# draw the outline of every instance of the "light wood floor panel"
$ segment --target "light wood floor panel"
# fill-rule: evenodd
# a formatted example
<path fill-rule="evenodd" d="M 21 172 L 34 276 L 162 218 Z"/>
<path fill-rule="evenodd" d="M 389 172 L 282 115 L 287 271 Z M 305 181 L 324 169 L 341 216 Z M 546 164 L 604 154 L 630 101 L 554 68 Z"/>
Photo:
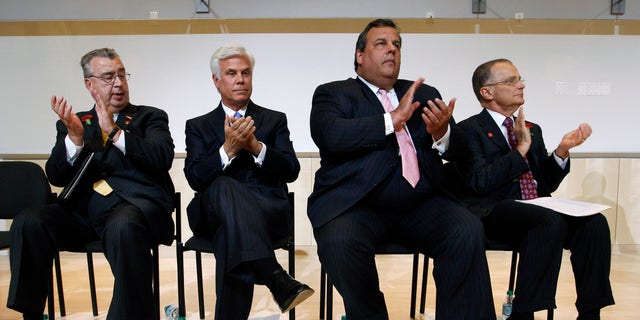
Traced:
<path fill-rule="evenodd" d="M 62 263 L 64 290 L 67 308 L 66 320 L 105 319 L 108 306 L 110 300 L 113 280 L 107 263 L 101 255 L 95 255 L 95 264 L 100 316 L 92 317 L 85 256 L 81 254 L 63 253 L 61 257 Z M 614 247 L 611 277 L 616 305 L 603 309 L 602 320 L 639 319 L 640 301 L 640 245 L 618 245 Z M 381 286 L 386 298 L 391 319 L 408 319 L 411 269 L 411 257 L 407 255 L 377 257 Z M 576 313 L 574 305 L 575 297 L 574 283 L 569 260 L 569 252 L 565 251 L 559 282 L 555 320 L 575 319 Z M 161 305 L 177 304 L 177 289 L 175 257 L 175 247 L 162 247 L 160 252 L 161 276 Z M 492 286 L 497 313 L 507 288 L 510 254 L 506 252 L 487 252 L 492 278 Z M 319 290 L 319 266 L 315 246 L 298 247 L 296 254 L 296 278 Z M 187 319 L 198 319 L 197 295 L 195 273 L 195 260 L 193 252 L 185 253 Z M 5 307 L 9 280 L 8 256 L 2 255 L 0 259 L 0 320 L 19 319 L 21 315 Z M 205 286 L 206 319 L 213 319 L 214 297 L 214 260 L 212 255 L 203 255 Z M 279 313 L 267 289 L 257 285 L 255 293 L 251 317 L 262 317 Z M 318 319 L 319 296 L 318 292 L 297 307 L 298 320 Z M 428 284 L 427 311 L 422 319 L 433 319 L 435 300 L 435 291 L 433 279 L 429 274 Z M 334 294 L 334 319 L 339 319 L 344 312 L 340 295 Z M 278 258 L 286 269 L 286 252 L 278 251 Z M 535 320 L 547 319 L 545 312 L 538 312 Z M 288 319 L 288 315 L 282 315 L 279 319 Z"/>

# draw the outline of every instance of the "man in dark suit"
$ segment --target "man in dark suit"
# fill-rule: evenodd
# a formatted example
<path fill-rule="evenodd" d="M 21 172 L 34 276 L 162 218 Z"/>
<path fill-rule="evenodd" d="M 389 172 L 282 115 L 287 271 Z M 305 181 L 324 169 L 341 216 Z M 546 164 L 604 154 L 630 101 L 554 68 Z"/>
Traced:
<path fill-rule="evenodd" d="M 184 171 L 190 186 L 198 193 L 187 208 L 190 227 L 196 235 L 212 239 L 215 244 L 216 268 L 216 319 L 248 319 L 251 307 L 254 284 L 264 284 L 270 289 L 282 312 L 290 310 L 313 293 L 312 289 L 290 277 L 276 261 L 272 241 L 287 235 L 293 227 L 290 223 L 291 208 L 287 196 L 287 183 L 292 182 L 298 177 L 300 166 L 291 142 L 285 114 L 256 105 L 250 99 L 252 88 L 253 56 L 241 46 L 231 45 L 221 47 L 215 51 L 211 59 L 212 78 L 222 100 L 215 110 L 186 122 L 186 148 L 187 154 Z"/>
<path fill-rule="evenodd" d="M 312 138 L 320 150 L 321 168 L 316 172 L 314 190 L 308 200 L 308 214 L 314 229 L 320 261 L 343 298 L 348 320 L 388 319 L 384 298 L 380 290 L 374 257 L 376 245 L 389 240 L 417 249 L 434 258 L 434 276 L 437 287 L 436 318 L 441 319 L 495 319 L 490 282 L 484 248 L 483 226 L 464 208 L 448 198 L 440 188 L 443 171 L 441 156 L 455 151 L 460 135 L 451 116 L 455 100 L 446 105 L 435 88 L 422 84 L 423 78 L 413 82 L 399 79 L 401 38 L 393 20 L 377 19 L 368 24 L 357 40 L 354 63 L 358 78 L 322 84 L 314 93 L 310 120 Z"/>
<path fill-rule="evenodd" d="M 550 209 L 514 201 L 550 196 L 569 172 L 569 150 L 582 144 L 591 134 L 591 128 L 585 123 L 564 135 L 561 141 L 551 155 L 547 153 L 540 126 L 525 121 L 522 106 L 524 102 L 523 90 L 525 86 L 516 67 L 507 59 L 495 59 L 482 64 L 475 71 L 472 78 L 473 89 L 483 108 L 480 113 L 459 123 L 467 138 L 467 151 L 464 156 L 446 164 L 452 187 L 471 211 L 481 218 L 486 230 L 487 237 L 509 243 L 517 248 L 521 255 L 512 314 L 509 319 L 533 319 L 533 311 L 555 307 L 555 295 L 563 245 L 570 250 L 578 296 L 576 304 L 579 314 L 578 319 L 599 319 L 599 312 L 601 308 L 614 303 L 609 279 L 610 263 L 610 235 L 607 221 L 602 214 L 579 218 L 562 215 Z M 512 116 L 519 109 L 518 117 Z"/>
<path fill-rule="evenodd" d="M 174 147 L 168 127 L 168 118 L 165 112 L 154 107 L 133 105 L 129 102 L 128 75 L 119 56 L 112 48 L 95 49 L 81 58 L 85 86 L 96 102 L 91 110 L 76 114 L 65 98 L 56 96 L 51 98 L 51 107 L 58 116 L 56 143 L 46 164 L 46 171 L 51 184 L 58 186 L 68 185 L 86 158 L 93 154 L 85 173 L 67 201 L 26 210 L 14 219 L 11 229 L 11 280 L 7 306 L 23 313 L 25 319 L 42 319 L 47 290 L 47 284 L 51 276 L 52 260 L 58 247 L 79 247 L 93 240 L 102 239 L 105 255 L 111 267 L 115 282 L 107 319 L 153 319 L 159 310 L 155 310 L 152 287 L 152 265 L 151 248 L 158 243 L 171 244 L 174 226 L 171 218 L 173 186 L 168 173 L 173 161 Z"/>

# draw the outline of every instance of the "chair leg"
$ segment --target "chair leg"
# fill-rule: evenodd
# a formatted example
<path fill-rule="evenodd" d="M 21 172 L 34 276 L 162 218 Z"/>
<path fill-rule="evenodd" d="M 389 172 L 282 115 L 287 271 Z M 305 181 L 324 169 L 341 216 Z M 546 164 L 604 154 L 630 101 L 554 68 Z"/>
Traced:
<path fill-rule="evenodd" d="M 178 292 L 178 301 L 179 319 L 185 319 L 186 315 L 185 305 L 184 278 L 184 262 L 183 258 L 184 248 L 182 243 L 178 242 L 176 245 L 177 270 Z"/>
<path fill-rule="evenodd" d="M 325 306 L 326 284 L 326 279 L 327 277 L 321 265 L 320 274 L 320 295 L 319 318 L 320 320 L 324 320 L 325 318 Z"/>
<path fill-rule="evenodd" d="M 154 315 L 156 320 L 160 320 L 160 296 L 159 273 L 159 249 L 157 245 L 152 248 L 153 272 L 153 288 L 154 300 L 155 310 Z"/>
<path fill-rule="evenodd" d="M 414 319 L 415 317 L 416 302 L 417 288 L 418 265 L 419 263 L 419 254 L 414 252 L 413 257 L 412 275 L 411 290 L 410 313 L 410 319 Z"/>
<path fill-rule="evenodd" d="M 196 258 L 196 269 L 197 277 L 198 297 L 199 307 L 200 319 L 204 319 L 205 318 L 205 314 L 203 286 L 202 262 L 201 254 L 200 250 L 195 252 Z"/>
<path fill-rule="evenodd" d="M 287 248 L 288 254 L 289 274 L 293 277 L 295 278 L 295 245 L 294 243 L 290 243 Z M 289 319 L 291 320 L 295 320 L 295 308 L 294 308 L 289 311 Z"/>
<path fill-rule="evenodd" d="M 48 319 L 53 320 L 55 320 L 55 303 L 54 298 L 53 273 L 52 275 L 49 279 L 47 285 L 47 294 L 48 304 L 47 302 L 48 310 Z"/>
<path fill-rule="evenodd" d="M 327 289 L 326 304 L 327 308 L 326 310 L 327 320 L 332 320 L 333 316 L 332 314 L 333 310 L 332 302 L 333 292 L 333 285 L 327 274 L 327 283 L 326 287 Z"/>
<path fill-rule="evenodd" d="M 428 276 L 429 258 L 428 256 L 424 255 L 423 271 L 422 276 L 421 296 L 420 309 L 420 314 L 425 314 L 426 303 L 427 285 Z"/>
<path fill-rule="evenodd" d="M 553 320 L 554 318 L 554 310 L 552 309 L 548 309 L 547 312 L 547 320 Z"/>
<path fill-rule="evenodd" d="M 512 251 L 512 257 L 511 261 L 510 272 L 508 290 L 513 290 L 515 285 L 516 272 L 517 264 L 518 254 L 516 250 Z"/>
<path fill-rule="evenodd" d="M 57 285 L 58 293 L 59 304 L 61 317 L 67 316 L 66 315 L 66 310 L 64 297 L 64 293 L 62 281 L 61 270 L 60 259 L 59 252 L 56 252 L 54 260 L 56 277 L 56 281 Z"/>
<path fill-rule="evenodd" d="M 97 296 L 96 293 L 95 277 L 94 270 L 93 257 L 91 252 L 87 252 L 87 264 L 89 277 L 90 293 L 91 297 L 92 307 L 93 316 L 98 316 Z"/>

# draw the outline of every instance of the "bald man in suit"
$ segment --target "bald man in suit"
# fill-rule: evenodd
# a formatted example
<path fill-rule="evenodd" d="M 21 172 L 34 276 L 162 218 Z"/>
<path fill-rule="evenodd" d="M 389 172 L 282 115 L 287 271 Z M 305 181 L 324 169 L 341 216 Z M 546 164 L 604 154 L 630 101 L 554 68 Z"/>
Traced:
<path fill-rule="evenodd" d="M 555 294 L 563 247 L 571 250 L 571 260 L 576 283 L 578 320 L 599 320 L 600 309 L 614 303 L 609 277 L 611 256 L 610 233 L 606 218 L 601 214 L 585 217 L 573 217 L 560 214 L 550 209 L 516 201 L 538 197 L 548 197 L 556 190 L 570 169 L 569 150 L 582 144 L 591 134 L 591 128 L 586 123 L 568 132 L 550 155 L 547 151 L 540 126 L 525 120 L 523 109 L 525 85 L 517 68 L 508 59 L 495 59 L 479 65 L 473 74 L 472 81 L 474 91 L 483 108 L 481 112 L 459 123 L 467 139 L 467 151 L 446 164 L 450 187 L 470 210 L 480 218 L 485 227 L 487 237 L 506 242 L 518 249 L 520 257 L 513 310 L 510 320 L 534 320 L 534 311 L 555 308 Z"/>

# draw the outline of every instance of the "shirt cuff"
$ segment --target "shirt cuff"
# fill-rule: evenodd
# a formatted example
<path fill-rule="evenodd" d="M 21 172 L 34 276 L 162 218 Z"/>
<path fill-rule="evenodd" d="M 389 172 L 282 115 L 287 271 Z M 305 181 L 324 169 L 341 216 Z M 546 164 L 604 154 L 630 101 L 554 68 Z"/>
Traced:
<path fill-rule="evenodd" d="M 75 145 L 68 135 L 65 138 L 65 142 L 67 161 L 70 165 L 73 165 L 75 161 L 78 157 L 82 150 L 84 146 L 85 145 L 79 146 Z"/>
<path fill-rule="evenodd" d="M 117 141 L 112 142 L 113 146 L 114 146 L 118 149 L 124 154 L 126 154 L 125 131 L 121 129 L 120 135 Z"/>
<path fill-rule="evenodd" d="M 436 141 L 434 139 L 434 143 L 432 144 L 432 148 L 437 150 L 438 151 L 440 155 L 444 154 L 447 150 L 449 146 L 450 134 L 450 125 L 448 125 L 447 130 L 443 137 Z"/>
<path fill-rule="evenodd" d="M 222 169 L 225 170 L 231 162 L 234 159 L 232 158 L 230 159 L 226 153 L 223 146 L 221 146 L 219 150 L 219 152 L 222 164 Z"/>
<path fill-rule="evenodd" d="M 387 135 L 391 134 L 395 132 L 393 125 L 392 119 L 390 113 L 386 113 L 382 116 L 384 116 L 385 128 L 385 135 Z"/>
<path fill-rule="evenodd" d="M 568 158 L 563 159 L 557 155 L 556 155 L 555 151 L 553 152 L 552 153 L 554 158 L 557 164 L 563 169 L 565 169 L 567 164 L 569 160 L 569 156 L 566 157 Z"/>
<path fill-rule="evenodd" d="M 260 152 L 257 156 L 254 156 L 254 160 L 255 162 L 258 166 L 262 166 L 262 164 L 265 158 L 267 146 L 263 143 L 259 141 L 258 141 L 262 146 L 262 148 Z"/>

